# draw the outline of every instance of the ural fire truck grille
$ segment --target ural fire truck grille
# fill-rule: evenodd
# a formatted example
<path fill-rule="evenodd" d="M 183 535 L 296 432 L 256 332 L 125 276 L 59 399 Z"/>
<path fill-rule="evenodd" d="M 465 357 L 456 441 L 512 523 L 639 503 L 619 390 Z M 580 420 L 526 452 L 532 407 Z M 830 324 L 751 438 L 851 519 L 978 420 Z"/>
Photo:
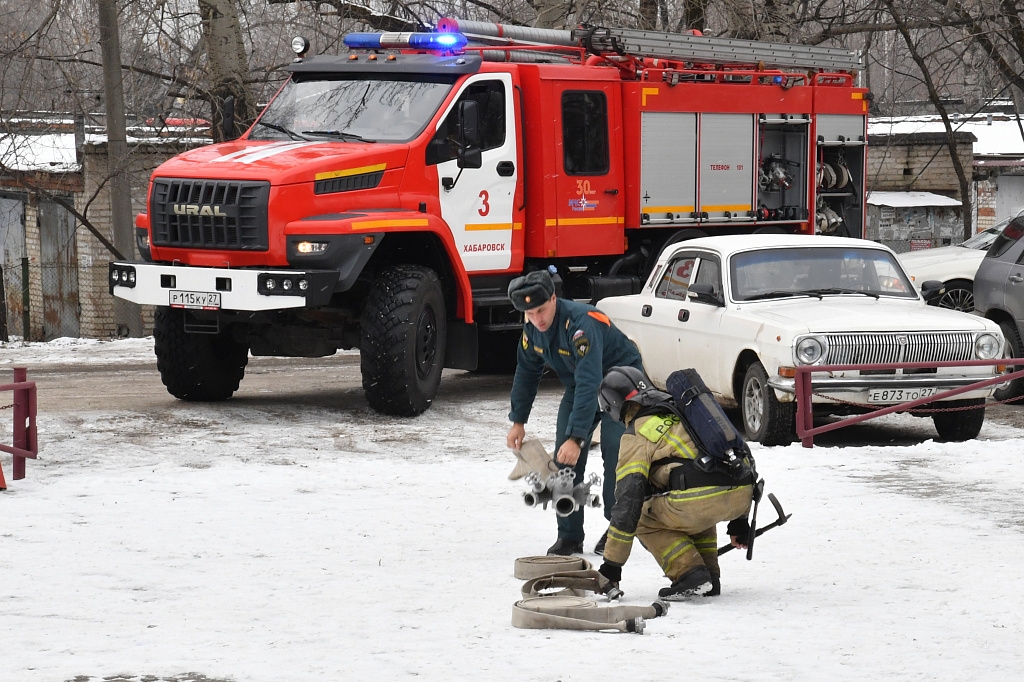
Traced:
<path fill-rule="evenodd" d="M 268 206 L 270 182 L 202 180 L 154 178 L 150 210 L 153 245 L 161 246 L 230 250 L 268 250 Z"/>
<path fill-rule="evenodd" d="M 825 335 L 829 348 L 827 360 L 828 364 L 854 364 L 912 362 L 964 361 L 974 359 L 974 338 L 971 332 L 922 332 L 918 333 L 858 333 Z"/>

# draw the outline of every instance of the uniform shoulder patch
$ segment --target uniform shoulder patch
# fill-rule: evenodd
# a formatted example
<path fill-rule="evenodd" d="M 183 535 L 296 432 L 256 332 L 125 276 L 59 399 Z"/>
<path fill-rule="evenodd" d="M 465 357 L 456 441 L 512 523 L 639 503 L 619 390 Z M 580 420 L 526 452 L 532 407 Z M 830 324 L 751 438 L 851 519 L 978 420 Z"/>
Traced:
<path fill-rule="evenodd" d="M 588 311 L 588 315 L 593 318 L 601 322 L 607 326 L 610 326 L 611 324 L 610 318 L 600 311 L 595 310 L 593 311 Z"/>
<path fill-rule="evenodd" d="M 638 433 L 650 441 L 655 443 L 661 440 L 671 427 L 680 422 L 679 418 L 675 415 L 660 416 L 656 415 L 648 418 L 639 429 Z"/>
<path fill-rule="evenodd" d="M 581 334 L 574 337 L 573 343 L 576 355 L 581 358 L 585 357 L 590 348 L 590 343 L 586 336 Z"/>
<path fill-rule="evenodd" d="M 526 333 L 524 332 L 522 336 L 521 343 L 523 350 L 527 350 L 529 347 L 529 342 Z"/>

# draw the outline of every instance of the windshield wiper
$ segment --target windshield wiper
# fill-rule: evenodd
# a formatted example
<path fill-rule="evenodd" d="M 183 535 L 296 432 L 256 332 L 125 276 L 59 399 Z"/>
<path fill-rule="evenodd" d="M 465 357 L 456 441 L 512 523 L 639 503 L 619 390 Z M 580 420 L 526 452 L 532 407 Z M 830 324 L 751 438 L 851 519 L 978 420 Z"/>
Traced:
<path fill-rule="evenodd" d="M 369 143 L 376 143 L 378 140 L 368 139 L 356 134 L 334 130 L 303 130 L 303 134 L 338 138 L 345 141 L 351 141 Z"/>
<path fill-rule="evenodd" d="M 841 288 L 824 288 L 806 292 L 806 293 L 819 296 L 819 298 L 823 295 L 850 294 L 859 294 L 875 298 L 876 300 L 880 298 L 879 294 L 873 292 Z"/>
<path fill-rule="evenodd" d="M 823 297 L 815 292 L 786 290 L 775 290 L 773 291 L 765 292 L 749 296 L 743 299 L 745 301 L 749 301 L 805 295 L 812 296 L 817 296 L 819 299 Z"/>
<path fill-rule="evenodd" d="M 309 138 L 305 137 L 299 133 L 280 125 L 266 122 L 261 119 L 256 122 L 258 125 L 262 125 L 285 134 L 292 138 L 306 141 L 310 141 Z"/>

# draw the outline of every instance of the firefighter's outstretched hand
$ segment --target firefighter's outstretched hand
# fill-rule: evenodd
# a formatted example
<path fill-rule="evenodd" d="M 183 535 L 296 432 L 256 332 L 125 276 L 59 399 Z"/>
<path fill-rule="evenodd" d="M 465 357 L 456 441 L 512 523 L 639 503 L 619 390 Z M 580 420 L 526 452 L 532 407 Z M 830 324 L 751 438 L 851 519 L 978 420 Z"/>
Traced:
<path fill-rule="evenodd" d="M 620 598 L 623 594 L 619 587 L 621 579 L 621 566 L 609 564 L 606 560 L 599 569 L 598 587 L 601 594 L 607 595 L 610 601 Z"/>
<path fill-rule="evenodd" d="M 581 451 L 581 447 L 573 440 L 570 439 L 563 442 L 558 451 L 556 457 L 556 461 L 561 464 L 569 466 L 574 466 L 578 461 Z"/>
<path fill-rule="evenodd" d="M 525 435 L 525 426 L 520 423 L 513 423 L 507 435 L 507 447 L 513 450 L 518 450 L 521 448 Z"/>
<path fill-rule="evenodd" d="M 750 525 L 746 516 L 730 521 L 727 528 L 727 532 L 730 537 L 731 543 L 733 547 L 743 549 L 747 548 L 747 541 L 750 535 Z"/>

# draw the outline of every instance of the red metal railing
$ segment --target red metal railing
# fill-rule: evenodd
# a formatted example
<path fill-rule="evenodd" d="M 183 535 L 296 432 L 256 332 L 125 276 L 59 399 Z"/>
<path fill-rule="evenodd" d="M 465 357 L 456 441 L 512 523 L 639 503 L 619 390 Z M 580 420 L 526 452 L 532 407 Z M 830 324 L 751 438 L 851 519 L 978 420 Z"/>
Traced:
<path fill-rule="evenodd" d="M 0 451 L 13 454 L 13 480 L 25 479 L 25 462 L 26 458 L 37 459 L 38 448 L 36 424 L 37 399 L 36 384 L 27 380 L 27 370 L 23 368 L 14 368 L 14 383 L 0 385 L 0 391 L 13 391 L 13 422 L 12 445 L 0 444 Z M 0 490 L 5 489 L 6 485 L 0 467 Z"/>
<path fill-rule="evenodd" d="M 1024 377 L 1024 369 L 990 378 L 914 400 L 886 406 L 863 414 L 859 414 L 817 427 L 813 427 L 812 382 L 811 374 L 818 372 L 864 370 L 913 369 L 956 367 L 1010 365 L 1012 361 L 1006 357 L 1001 359 L 944 362 L 892 363 L 801 366 L 796 368 L 795 393 L 797 408 L 797 420 L 796 431 L 804 447 L 813 448 L 813 436 L 892 413 L 906 411 L 922 405 L 1019 378 Z"/>

